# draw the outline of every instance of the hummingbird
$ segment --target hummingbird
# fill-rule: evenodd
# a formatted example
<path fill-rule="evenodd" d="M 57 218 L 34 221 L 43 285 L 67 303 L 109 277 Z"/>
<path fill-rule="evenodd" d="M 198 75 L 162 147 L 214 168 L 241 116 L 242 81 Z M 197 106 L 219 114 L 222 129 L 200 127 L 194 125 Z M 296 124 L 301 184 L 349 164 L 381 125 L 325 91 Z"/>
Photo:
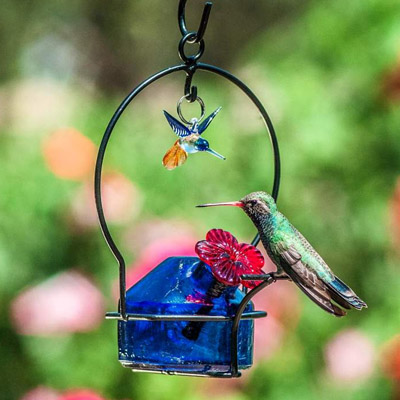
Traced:
<path fill-rule="evenodd" d="M 346 315 L 345 309 L 355 308 L 360 311 L 363 307 L 367 308 L 367 304 L 357 296 L 353 290 L 349 287 L 334 274 L 322 258 L 305 238 L 289 221 L 285 216 L 278 211 L 275 201 L 268 193 L 259 191 L 250 193 L 239 201 L 233 202 L 204 204 L 197 207 L 222 206 L 233 206 L 240 207 L 250 218 L 258 230 L 262 243 L 266 250 L 269 257 L 277 267 L 277 271 L 271 273 L 272 277 L 285 275 L 297 285 L 310 299 L 324 310 L 338 317 Z"/>
<path fill-rule="evenodd" d="M 213 150 L 209 146 L 209 142 L 201 137 L 202 134 L 210 124 L 221 108 L 220 106 L 200 124 L 198 118 L 192 118 L 188 126 L 184 125 L 164 110 L 164 114 L 173 131 L 179 138 L 166 153 L 163 158 L 163 164 L 166 169 L 171 170 L 182 165 L 186 160 L 189 154 L 204 151 L 209 153 L 225 161 L 226 158 Z"/>

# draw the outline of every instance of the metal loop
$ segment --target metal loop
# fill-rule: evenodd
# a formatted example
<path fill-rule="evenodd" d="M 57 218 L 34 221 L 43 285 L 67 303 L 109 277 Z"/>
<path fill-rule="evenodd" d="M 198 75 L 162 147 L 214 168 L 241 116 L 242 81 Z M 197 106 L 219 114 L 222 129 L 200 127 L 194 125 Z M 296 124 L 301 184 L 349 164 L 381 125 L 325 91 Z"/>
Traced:
<path fill-rule="evenodd" d="M 195 33 L 194 42 L 198 43 L 198 42 L 202 41 L 204 35 L 206 30 L 211 10 L 212 6 L 212 2 L 207 2 L 204 7 L 203 12 L 199 26 L 198 30 Z M 188 0 L 180 0 L 178 10 L 178 17 L 179 27 L 181 32 L 183 36 L 186 36 L 189 32 L 186 26 L 185 15 L 185 7 Z"/>
<path fill-rule="evenodd" d="M 181 104 L 185 98 L 188 102 L 192 102 L 188 99 L 190 99 L 190 95 L 183 95 L 179 100 L 177 104 L 177 112 L 182 122 L 191 126 L 192 122 L 186 120 L 183 115 L 181 109 Z M 205 112 L 205 105 L 203 101 L 200 97 L 196 97 L 196 101 L 200 104 L 201 110 L 201 114 L 200 118 L 197 119 L 197 122 L 199 122 L 204 118 Z"/>
<path fill-rule="evenodd" d="M 205 49 L 205 43 L 202 39 L 199 43 L 198 41 L 199 47 L 199 49 L 197 53 L 193 55 L 188 56 L 185 54 L 184 47 L 186 43 L 195 43 L 193 39 L 197 36 L 195 32 L 189 32 L 184 36 L 183 36 L 179 43 L 178 48 L 178 53 L 181 60 L 187 64 L 192 64 L 196 62 L 203 54 Z"/>

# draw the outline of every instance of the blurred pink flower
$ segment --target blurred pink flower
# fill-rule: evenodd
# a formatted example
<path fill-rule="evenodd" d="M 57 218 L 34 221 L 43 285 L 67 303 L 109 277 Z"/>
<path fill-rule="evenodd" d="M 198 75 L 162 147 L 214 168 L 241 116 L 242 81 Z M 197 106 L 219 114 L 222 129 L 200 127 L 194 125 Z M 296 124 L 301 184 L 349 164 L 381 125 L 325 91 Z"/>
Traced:
<path fill-rule="evenodd" d="M 38 387 L 33 389 L 27 392 L 20 400 L 59 400 L 59 393 L 52 389 L 44 386 L 40 386 Z"/>
<path fill-rule="evenodd" d="M 124 236 L 124 243 L 125 247 L 131 250 L 134 254 L 138 254 L 151 243 L 173 237 L 186 237 L 193 238 L 197 236 L 194 227 L 187 221 L 183 219 L 178 219 L 172 218 L 170 219 L 151 219 L 143 221 L 128 229 Z"/>
<path fill-rule="evenodd" d="M 104 212 L 107 222 L 116 223 L 126 223 L 140 212 L 141 206 L 141 199 L 140 192 L 132 182 L 120 173 L 114 172 L 109 172 L 104 174 L 102 181 L 102 199 Z M 73 224 L 79 228 L 98 227 L 98 220 L 93 191 L 93 181 L 87 181 L 76 194 L 72 203 L 71 216 Z"/>
<path fill-rule="evenodd" d="M 265 318 L 255 321 L 254 348 L 254 354 L 255 360 L 265 360 L 269 358 L 278 350 L 287 331 L 294 328 L 298 322 L 300 314 L 300 306 L 296 287 L 290 282 L 281 281 L 273 284 L 264 289 L 253 298 L 256 310 L 265 310 L 269 315 Z M 274 269 L 270 260 L 266 257 L 266 264 L 264 271 L 273 271 Z"/>
<path fill-rule="evenodd" d="M 283 325 L 288 328 L 292 328 L 297 325 L 300 315 L 301 309 L 299 299 L 299 293 L 297 287 L 292 282 L 284 281 L 279 281 L 272 284 L 253 297 L 253 301 L 257 308 L 266 310 L 268 313 L 268 317 L 273 317 Z M 267 266 L 263 270 L 270 271 L 274 269 Z"/>
<path fill-rule="evenodd" d="M 400 389 L 400 335 L 397 335 L 390 340 L 390 341 L 386 343 L 382 352 L 382 359 L 383 369 L 387 376 L 392 379 L 399 383 L 399 391 Z"/>
<path fill-rule="evenodd" d="M 237 398 L 234 396 L 240 393 L 240 392 L 245 390 L 246 384 L 248 383 L 251 372 L 250 370 L 241 370 L 242 376 L 238 379 L 208 379 L 204 380 L 199 387 L 200 391 L 203 393 L 205 398 L 216 399 L 224 399 Z"/>
<path fill-rule="evenodd" d="M 181 236 L 171 237 L 157 240 L 157 241 L 149 244 L 143 251 L 140 257 L 131 267 L 127 269 L 126 287 L 129 288 L 145 276 L 149 272 L 168 257 L 175 256 L 197 256 L 194 249 L 197 239 L 193 237 Z M 113 286 L 113 293 L 115 298 L 119 298 L 118 286 L 118 282 L 115 282 Z"/>
<path fill-rule="evenodd" d="M 275 354 L 275 353 L 280 347 L 284 338 L 285 332 L 285 327 L 275 318 L 271 316 L 266 317 L 255 321 L 254 340 L 254 361 L 256 362 L 264 360 L 267 360 Z M 259 307 L 258 310 L 262 310 Z"/>
<path fill-rule="evenodd" d="M 59 399 L 57 400 L 105 400 L 105 399 L 92 390 L 86 389 L 74 389 L 68 391 L 61 395 Z"/>
<path fill-rule="evenodd" d="M 96 148 L 94 144 L 91 140 L 75 129 L 70 128 L 59 129 L 46 138 L 43 144 L 43 156 L 49 170 L 56 176 L 63 179 L 77 180 L 81 180 L 93 174 L 96 154 Z"/>
<path fill-rule="evenodd" d="M 26 289 L 15 298 L 11 305 L 11 316 L 18 333 L 26 335 L 48 336 L 76 332 L 85 332 L 95 329 L 103 319 L 104 311 L 103 296 L 96 286 L 86 277 L 73 269 L 55 276 L 38 285 Z"/>
<path fill-rule="evenodd" d="M 371 376 L 374 370 L 375 362 L 375 349 L 373 344 L 369 338 L 361 332 L 353 329 L 349 329 L 340 332 L 326 345 L 325 352 L 325 357 L 327 372 L 330 377 L 337 381 L 343 381 L 349 383 L 355 383 L 364 381 Z"/>
<path fill-rule="evenodd" d="M 72 389 L 67 391 L 63 393 L 59 393 L 51 388 L 40 386 L 26 393 L 20 400 L 106 400 L 94 391 L 89 389 Z"/>

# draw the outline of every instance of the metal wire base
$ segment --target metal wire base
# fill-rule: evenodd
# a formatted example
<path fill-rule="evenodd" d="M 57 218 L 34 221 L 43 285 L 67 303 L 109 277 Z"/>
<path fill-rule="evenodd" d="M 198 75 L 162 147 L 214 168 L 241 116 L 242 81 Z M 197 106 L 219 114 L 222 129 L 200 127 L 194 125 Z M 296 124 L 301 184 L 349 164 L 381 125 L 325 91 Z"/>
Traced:
<path fill-rule="evenodd" d="M 202 373 L 203 372 L 194 373 L 186 372 L 170 371 L 153 369 L 136 364 L 125 363 L 121 362 L 123 366 L 132 370 L 132 372 L 140 372 L 157 374 L 173 376 L 188 376 L 192 377 L 213 378 L 238 378 L 241 376 L 241 372 L 239 371 L 235 375 L 231 372 L 211 372 L 206 370 Z"/>
<path fill-rule="evenodd" d="M 138 314 L 126 313 L 124 317 L 121 313 L 117 312 L 107 312 L 105 317 L 110 320 L 129 321 L 174 321 L 185 321 L 189 322 L 193 321 L 210 322 L 220 322 L 233 321 L 236 315 L 230 316 L 222 316 L 214 315 L 216 316 L 204 315 L 174 315 L 144 314 Z M 264 311 L 253 311 L 251 312 L 243 313 L 240 319 L 256 319 L 266 317 L 267 313 Z"/>
<path fill-rule="evenodd" d="M 287 280 L 288 276 L 282 276 L 271 274 L 256 275 L 257 280 L 265 281 L 259 285 L 248 293 L 241 302 L 237 311 L 233 316 L 211 315 L 195 315 L 147 314 L 125 313 L 124 315 L 120 312 L 106 312 L 106 319 L 122 321 L 148 321 L 153 322 L 166 321 L 189 322 L 193 321 L 204 322 L 232 322 L 231 345 L 231 363 L 229 372 L 225 372 L 212 371 L 205 369 L 198 372 L 187 372 L 166 370 L 171 366 L 161 369 L 160 365 L 158 368 L 153 368 L 147 364 L 141 364 L 124 361 L 119 360 L 123 366 L 130 369 L 135 372 L 144 372 L 168 375 L 176 375 L 198 377 L 229 378 L 236 378 L 241 376 L 237 352 L 237 341 L 238 327 L 241 320 L 259 319 L 267 316 L 267 312 L 263 311 L 258 311 L 244 312 L 245 307 L 254 295 L 265 287 L 278 280 Z M 253 280 L 255 276 L 242 276 L 246 280 Z"/>
<path fill-rule="evenodd" d="M 225 322 L 229 321 L 233 322 L 236 318 L 236 314 L 232 316 L 226 316 L 216 315 L 212 316 L 208 315 L 170 315 L 166 314 L 162 315 L 156 314 L 138 314 L 126 313 L 124 317 L 120 312 L 107 312 L 105 317 L 109 320 L 127 321 L 149 321 L 153 322 L 162 321 L 166 321 L 189 322 L 193 321 L 204 322 Z M 165 369 L 153 368 L 146 364 L 133 363 L 119 360 L 124 367 L 131 369 L 134 372 L 145 372 L 157 374 L 188 376 L 196 377 L 227 378 L 236 378 L 241 376 L 241 373 L 237 370 L 236 372 L 232 371 L 232 364 L 229 372 L 225 372 L 211 371 L 207 369 L 200 370 L 197 372 L 184 372 L 167 370 L 167 368 L 172 368 L 166 366 Z M 241 320 L 257 319 L 266 317 L 267 313 L 264 311 L 254 311 L 241 314 Z M 189 366 L 193 369 L 193 364 Z M 182 368 L 181 364 L 179 367 Z"/>

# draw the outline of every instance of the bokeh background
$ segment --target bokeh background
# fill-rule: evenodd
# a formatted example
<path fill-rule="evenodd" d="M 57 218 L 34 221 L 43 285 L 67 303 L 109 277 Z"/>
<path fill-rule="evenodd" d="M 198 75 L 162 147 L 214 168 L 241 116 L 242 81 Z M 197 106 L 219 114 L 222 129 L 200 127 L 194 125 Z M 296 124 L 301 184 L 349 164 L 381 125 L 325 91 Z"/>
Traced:
<path fill-rule="evenodd" d="M 1 400 L 27 400 L 228 399 L 400 399 L 400 5 L 398 0 L 289 0 L 263 1 L 216 0 L 206 35 L 206 52 L 202 60 L 227 68 L 248 84 L 266 105 L 278 133 L 282 158 L 282 184 L 278 206 L 321 253 L 333 270 L 368 303 L 368 309 L 337 320 L 317 308 L 290 283 L 279 282 L 254 298 L 258 308 L 267 310 L 270 317 L 256 322 L 255 365 L 238 380 L 210 380 L 131 373 L 117 362 L 116 322 L 103 320 L 105 312 L 117 309 L 117 265 L 104 242 L 98 226 L 94 206 L 92 183 L 95 155 L 108 120 L 124 96 L 145 77 L 178 61 L 177 0 L 49 1 L 3 0 L 0 16 L 1 63 L 0 86 L 0 335 Z M 211 201 L 237 200 L 250 191 L 271 189 L 273 172 L 271 149 L 261 120 L 246 98 L 230 84 L 201 71 L 194 78 L 209 113 L 220 105 L 224 107 L 206 134 L 214 149 L 228 157 L 225 163 L 204 153 L 191 156 L 184 167 L 168 172 L 161 165 L 162 156 L 175 139 L 161 112 L 165 109 L 172 113 L 183 91 L 184 73 L 166 78 L 142 93 L 125 113 L 114 133 L 106 156 L 103 187 L 106 217 L 129 265 L 128 280 L 130 285 L 168 255 L 193 254 L 193 246 L 213 226 L 229 230 L 242 241 L 250 241 L 255 229 L 244 214 L 234 209 L 196 210 L 193 205 Z M 204 2 L 188 1 L 187 24 L 196 29 Z M 197 106 L 187 106 L 184 113 L 196 115 Z"/>

